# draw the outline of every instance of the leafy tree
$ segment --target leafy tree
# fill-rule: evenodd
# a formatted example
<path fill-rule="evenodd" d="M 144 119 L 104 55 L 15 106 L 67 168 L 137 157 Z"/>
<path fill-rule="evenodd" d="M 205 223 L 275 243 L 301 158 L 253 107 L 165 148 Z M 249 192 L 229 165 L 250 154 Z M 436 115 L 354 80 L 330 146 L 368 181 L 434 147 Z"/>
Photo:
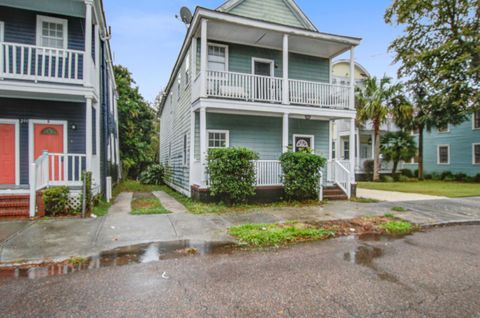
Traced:
<path fill-rule="evenodd" d="M 364 123 L 368 121 L 372 122 L 374 133 L 375 144 L 374 151 L 374 158 L 373 181 L 380 181 L 380 176 L 379 172 L 380 168 L 380 131 L 381 125 L 391 118 L 392 115 L 397 113 L 396 109 L 402 109 L 401 105 L 403 100 L 400 95 L 401 89 L 401 84 L 392 85 L 389 77 L 385 76 L 379 80 L 375 77 L 370 77 L 365 80 L 363 89 L 358 89 L 356 94 L 357 122 Z"/>
<path fill-rule="evenodd" d="M 128 69 L 120 65 L 114 66 L 115 78 L 119 95 L 118 105 L 119 127 L 119 140 L 122 163 L 125 175 L 136 179 L 140 173 L 145 167 L 154 162 L 158 152 L 155 145 L 155 140 L 158 140 L 156 126 L 155 127 L 156 112 L 144 99 L 141 95 Z"/>
<path fill-rule="evenodd" d="M 396 132 L 388 132 L 382 137 L 381 142 L 381 152 L 385 160 L 393 162 L 392 175 L 395 176 L 399 162 L 411 160 L 416 154 L 416 144 L 412 136 L 408 133 L 401 131 Z"/>
<path fill-rule="evenodd" d="M 389 48 L 396 53 L 394 62 L 401 62 L 398 75 L 407 79 L 407 85 L 412 86 L 417 91 L 420 84 L 422 93 L 421 99 L 427 99 L 429 110 L 424 113 L 423 106 L 417 105 L 420 118 L 427 114 L 428 124 L 441 128 L 447 124 L 458 124 L 465 120 L 467 114 L 480 104 L 480 0 L 394 0 L 392 4 L 387 10 L 385 16 L 386 23 L 398 26 L 404 26 L 404 33 L 393 41 Z M 422 118 L 417 126 L 424 125 Z"/>

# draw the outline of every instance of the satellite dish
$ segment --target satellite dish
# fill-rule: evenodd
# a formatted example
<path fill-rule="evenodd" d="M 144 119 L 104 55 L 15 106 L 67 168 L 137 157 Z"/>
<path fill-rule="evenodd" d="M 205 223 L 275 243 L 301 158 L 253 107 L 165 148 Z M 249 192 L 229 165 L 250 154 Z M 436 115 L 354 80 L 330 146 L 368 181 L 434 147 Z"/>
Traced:
<path fill-rule="evenodd" d="M 192 14 L 190 10 L 186 7 L 185 6 L 180 9 L 180 15 L 181 19 L 186 25 L 190 25 L 192 18 Z"/>

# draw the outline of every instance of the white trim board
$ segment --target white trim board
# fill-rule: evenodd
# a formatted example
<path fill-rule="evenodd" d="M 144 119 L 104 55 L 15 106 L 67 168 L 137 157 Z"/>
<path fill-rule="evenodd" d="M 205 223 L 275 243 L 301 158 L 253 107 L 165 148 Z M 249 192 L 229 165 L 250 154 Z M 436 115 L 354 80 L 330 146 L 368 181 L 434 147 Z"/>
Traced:
<path fill-rule="evenodd" d="M 64 153 L 68 153 L 68 123 L 67 121 L 55 120 L 40 120 L 33 119 L 29 120 L 29 136 L 28 140 L 29 156 L 29 177 L 32 173 L 31 169 L 31 165 L 34 161 L 34 125 L 37 124 L 42 124 L 63 125 L 64 127 Z"/>
<path fill-rule="evenodd" d="M 228 72 L 229 70 L 229 46 L 225 44 L 222 44 L 208 41 L 207 44 L 207 70 L 209 70 L 208 67 L 208 47 L 211 46 L 216 47 L 220 47 L 225 49 L 225 72 Z M 201 73 L 201 70 L 200 71 Z"/>
<path fill-rule="evenodd" d="M 207 144 L 207 149 L 211 149 L 220 148 L 222 147 L 210 147 L 209 144 L 209 134 L 212 133 L 218 133 L 225 134 L 226 143 L 225 144 L 225 148 L 228 148 L 230 145 L 230 139 L 229 130 L 221 130 L 211 129 L 207 129 L 206 134 L 207 134 L 206 138 Z"/>
<path fill-rule="evenodd" d="M 20 185 L 20 129 L 19 120 L 9 119 L 0 119 L 0 124 L 11 124 L 15 125 L 15 185 Z"/>
<path fill-rule="evenodd" d="M 0 21 L 0 42 L 3 42 L 4 40 L 4 22 L 2 21 Z"/>

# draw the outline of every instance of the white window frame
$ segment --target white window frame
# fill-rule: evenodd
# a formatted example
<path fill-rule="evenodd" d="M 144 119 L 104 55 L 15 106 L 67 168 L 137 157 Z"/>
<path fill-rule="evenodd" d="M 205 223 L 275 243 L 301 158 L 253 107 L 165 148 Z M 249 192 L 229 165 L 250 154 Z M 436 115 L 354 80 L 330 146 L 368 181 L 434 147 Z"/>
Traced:
<path fill-rule="evenodd" d="M 0 42 L 3 42 L 4 40 L 4 22 L 2 21 L 0 21 Z"/>
<path fill-rule="evenodd" d="M 208 51 L 208 47 L 212 46 L 214 47 L 218 47 L 225 48 L 225 68 L 224 72 L 228 72 L 229 70 L 229 46 L 224 44 L 220 44 L 211 42 L 208 42 L 207 47 L 207 70 L 211 70 L 209 69 L 208 68 L 208 55 L 209 57 Z"/>
<path fill-rule="evenodd" d="M 251 68 L 252 66 L 251 73 L 253 75 L 255 75 L 255 62 L 265 63 L 269 63 L 270 65 L 270 77 L 274 77 L 275 61 L 271 59 L 260 58 L 256 57 L 252 57 Z M 259 74 L 258 76 L 260 76 Z"/>
<path fill-rule="evenodd" d="M 0 119 L 0 124 L 11 124 L 15 126 L 15 183 L 16 185 L 20 185 L 20 134 L 20 124 L 19 120 L 13 119 Z"/>
<path fill-rule="evenodd" d="M 67 49 L 68 47 L 68 20 L 54 17 L 39 15 L 37 15 L 36 36 L 36 45 L 38 46 L 42 46 L 42 38 L 43 22 L 61 24 L 63 25 L 63 38 L 64 42 L 63 44 L 63 49 Z M 62 49 L 62 48 L 58 48 L 50 47 L 48 48 L 57 49 Z"/>
<path fill-rule="evenodd" d="M 476 162 L 475 159 L 475 147 L 478 146 L 480 147 L 480 143 L 473 143 L 472 146 L 472 164 L 475 165 L 480 165 L 480 162 Z"/>
<path fill-rule="evenodd" d="M 207 147 L 209 149 L 216 149 L 229 148 L 230 143 L 229 140 L 230 140 L 229 135 L 229 130 L 207 130 L 207 137 L 206 135 Z M 209 134 L 212 133 L 221 133 L 225 134 L 226 144 L 225 142 L 225 147 L 210 147 L 209 138 Z"/>
<path fill-rule="evenodd" d="M 184 71 L 185 77 L 185 88 L 186 90 L 189 86 L 191 80 L 191 55 L 190 51 L 186 54 L 185 63 L 185 73 Z"/>
<path fill-rule="evenodd" d="M 451 157 L 450 145 L 448 144 L 439 144 L 441 145 L 437 145 L 437 165 L 450 165 Z M 440 160 L 440 148 L 442 147 L 447 147 L 448 151 L 448 162 L 446 163 L 441 163 Z"/>
<path fill-rule="evenodd" d="M 448 123 L 446 129 L 447 130 L 441 131 L 440 128 L 437 128 L 437 132 L 440 134 L 442 134 L 449 133 L 450 131 L 450 126 Z"/>
<path fill-rule="evenodd" d="M 472 115 L 472 129 L 475 130 L 480 130 L 480 127 L 475 127 L 476 115 L 477 112 L 480 114 L 480 110 L 476 112 L 475 111 Z"/>
<path fill-rule="evenodd" d="M 312 150 L 313 153 L 315 150 L 315 142 L 314 135 L 302 134 L 293 134 L 292 141 L 293 147 L 293 151 L 296 152 L 296 138 L 300 137 L 301 138 L 310 138 L 311 140 L 311 146 L 313 147 L 309 148 Z"/>
<path fill-rule="evenodd" d="M 182 78 L 181 74 L 178 75 L 177 90 L 177 101 L 179 101 L 181 97 L 181 88 Z"/>

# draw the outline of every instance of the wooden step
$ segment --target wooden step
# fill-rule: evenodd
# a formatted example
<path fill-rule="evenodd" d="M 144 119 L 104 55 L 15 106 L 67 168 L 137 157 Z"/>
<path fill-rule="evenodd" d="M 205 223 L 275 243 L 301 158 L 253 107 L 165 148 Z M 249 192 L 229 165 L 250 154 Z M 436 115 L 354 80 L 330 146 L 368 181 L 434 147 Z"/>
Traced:
<path fill-rule="evenodd" d="M 323 190 L 323 198 L 327 200 L 335 201 L 342 200 L 348 200 L 348 197 L 339 186 L 330 186 L 329 187 L 325 187 Z"/>

